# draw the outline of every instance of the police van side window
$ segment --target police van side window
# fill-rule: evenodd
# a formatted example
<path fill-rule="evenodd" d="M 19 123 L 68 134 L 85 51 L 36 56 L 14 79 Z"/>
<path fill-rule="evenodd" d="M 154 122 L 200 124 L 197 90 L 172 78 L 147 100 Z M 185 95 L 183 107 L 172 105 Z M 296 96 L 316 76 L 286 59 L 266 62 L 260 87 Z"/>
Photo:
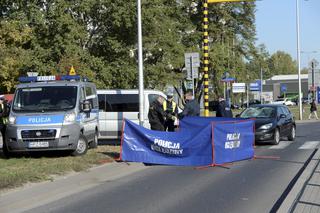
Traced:
<path fill-rule="evenodd" d="M 107 94 L 103 96 L 99 95 L 99 109 L 106 112 L 138 112 L 139 110 L 139 98 L 138 94 Z"/>
<path fill-rule="evenodd" d="M 88 86 L 85 86 L 85 97 L 86 97 L 85 99 L 89 101 L 91 105 L 92 108 L 96 108 L 97 107 L 95 103 L 94 104 L 94 99 L 96 96 L 94 92 L 92 87 Z"/>
<path fill-rule="evenodd" d="M 86 97 L 94 95 L 93 94 L 93 92 L 91 87 L 86 86 L 85 89 L 86 93 Z"/>
<path fill-rule="evenodd" d="M 83 87 L 81 87 L 80 94 L 80 102 L 83 102 L 85 99 L 85 92 Z"/>
<path fill-rule="evenodd" d="M 98 95 L 99 105 L 99 109 L 100 111 L 104 111 L 105 113 L 106 109 L 106 95 L 104 94 L 100 94 Z"/>

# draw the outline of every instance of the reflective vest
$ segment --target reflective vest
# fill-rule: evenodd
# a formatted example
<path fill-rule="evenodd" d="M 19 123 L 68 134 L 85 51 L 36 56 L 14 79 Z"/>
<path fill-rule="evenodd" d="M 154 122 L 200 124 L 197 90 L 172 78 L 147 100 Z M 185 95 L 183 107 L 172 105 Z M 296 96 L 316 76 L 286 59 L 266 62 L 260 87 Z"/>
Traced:
<path fill-rule="evenodd" d="M 174 101 L 170 102 L 172 103 L 172 112 L 175 112 L 176 106 L 177 105 Z M 167 101 L 164 101 L 163 104 L 163 108 L 165 112 L 167 109 Z"/>

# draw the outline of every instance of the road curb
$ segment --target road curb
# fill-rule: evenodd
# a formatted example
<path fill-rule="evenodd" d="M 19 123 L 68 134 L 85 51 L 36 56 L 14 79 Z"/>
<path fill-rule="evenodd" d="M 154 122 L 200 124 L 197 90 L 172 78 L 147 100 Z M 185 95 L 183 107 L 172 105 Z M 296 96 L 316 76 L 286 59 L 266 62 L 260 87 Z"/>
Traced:
<path fill-rule="evenodd" d="M 296 123 L 300 124 L 311 123 L 315 123 L 320 122 L 320 120 L 295 120 Z"/>
<path fill-rule="evenodd" d="M 66 176 L 61 176 L 50 182 L 50 181 L 33 184 L 29 186 L 23 187 L 21 189 L 7 192 L 0 194 L 0 212 L 8 212 L 12 213 L 19 212 L 23 212 L 31 209 L 60 199 L 96 186 L 104 182 L 116 180 L 121 177 L 149 168 L 140 163 L 117 163 L 115 162 L 92 168 L 87 171 L 77 173 L 73 173 Z"/>
<path fill-rule="evenodd" d="M 305 169 L 297 181 L 294 185 L 285 199 L 282 203 L 277 212 L 282 213 L 286 213 L 291 211 L 300 194 L 302 191 L 305 184 L 311 176 L 312 175 L 314 170 L 318 163 L 320 158 L 320 152 L 318 149 L 317 151 L 312 158 L 310 162 Z"/>

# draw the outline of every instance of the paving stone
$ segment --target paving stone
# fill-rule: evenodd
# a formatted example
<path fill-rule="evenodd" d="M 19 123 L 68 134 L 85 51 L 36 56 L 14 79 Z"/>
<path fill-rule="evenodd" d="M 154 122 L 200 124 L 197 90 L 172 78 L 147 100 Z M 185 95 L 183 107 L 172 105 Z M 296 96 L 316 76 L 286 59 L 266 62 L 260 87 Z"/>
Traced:
<path fill-rule="evenodd" d="M 316 204 L 320 205 L 320 186 L 307 185 L 299 201 L 307 202 Z"/>

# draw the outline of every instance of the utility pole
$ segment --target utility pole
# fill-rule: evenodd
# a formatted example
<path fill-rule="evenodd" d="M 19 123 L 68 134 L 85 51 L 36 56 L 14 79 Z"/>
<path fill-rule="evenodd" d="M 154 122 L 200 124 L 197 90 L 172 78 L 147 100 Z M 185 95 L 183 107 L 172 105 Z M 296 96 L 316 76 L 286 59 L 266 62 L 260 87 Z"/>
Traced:
<path fill-rule="evenodd" d="M 144 124 L 144 109 L 143 105 L 144 101 L 144 95 L 143 97 L 144 91 L 144 86 L 143 67 L 143 60 L 142 41 L 142 26 L 141 7 L 141 0 L 137 0 L 137 16 L 138 22 L 137 20 L 138 36 L 138 67 L 139 73 L 138 71 L 139 77 L 139 119 L 139 123 L 142 127 Z"/>
<path fill-rule="evenodd" d="M 297 43 L 297 53 L 298 71 L 298 86 L 299 96 L 298 94 L 299 100 L 298 102 L 299 106 L 299 120 L 301 120 L 303 119 L 302 110 L 302 104 L 301 87 L 301 69 L 300 52 L 300 22 L 299 5 L 299 0 L 296 0 L 296 25 Z"/>
<path fill-rule="evenodd" d="M 311 65 L 312 77 L 312 99 L 315 99 L 315 75 L 314 68 L 315 64 L 314 66 L 314 61 L 311 61 Z"/>
<path fill-rule="evenodd" d="M 261 66 L 260 71 L 260 83 L 261 81 L 260 88 L 260 102 L 262 105 L 262 101 L 263 87 L 263 70 Z"/>

